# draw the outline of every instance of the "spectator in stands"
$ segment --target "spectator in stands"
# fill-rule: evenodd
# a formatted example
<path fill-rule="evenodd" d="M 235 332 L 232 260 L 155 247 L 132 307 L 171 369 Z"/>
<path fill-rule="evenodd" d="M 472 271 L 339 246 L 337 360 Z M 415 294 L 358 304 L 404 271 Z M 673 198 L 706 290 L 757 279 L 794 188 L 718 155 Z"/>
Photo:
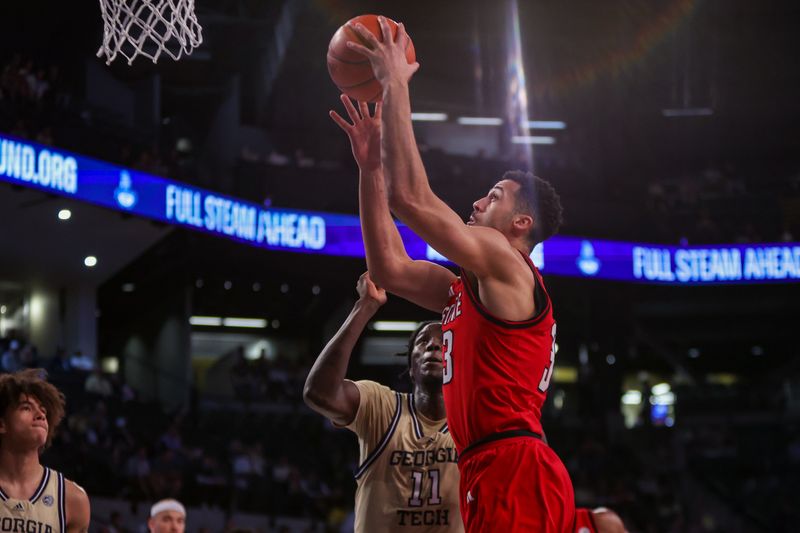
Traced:
<path fill-rule="evenodd" d="M 0 366 L 2 366 L 2 370 L 9 373 L 13 373 L 22 368 L 21 362 L 19 358 L 18 350 L 19 346 L 19 341 L 15 340 L 11 340 L 8 347 L 0 359 Z"/>
<path fill-rule="evenodd" d="M 49 361 L 47 370 L 50 375 L 54 375 L 64 374 L 70 372 L 72 368 L 68 357 L 63 347 L 58 347 L 54 356 Z"/>
<path fill-rule="evenodd" d="M 124 525 L 122 513 L 118 511 L 112 511 L 110 517 L 108 525 L 103 529 L 103 533 L 131 533 L 129 529 Z"/>
<path fill-rule="evenodd" d="M 101 369 L 95 368 L 85 381 L 84 388 L 85 392 L 104 398 L 110 398 L 113 392 L 112 386 L 109 380 L 105 376 Z"/>
<path fill-rule="evenodd" d="M 151 465 L 146 446 L 142 446 L 128 459 L 125 467 L 125 471 L 129 481 L 129 489 L 133 500 L 136 501 L 143 499 L 152 499 L 153 495 L 153 490 L 151 480 Z"/>

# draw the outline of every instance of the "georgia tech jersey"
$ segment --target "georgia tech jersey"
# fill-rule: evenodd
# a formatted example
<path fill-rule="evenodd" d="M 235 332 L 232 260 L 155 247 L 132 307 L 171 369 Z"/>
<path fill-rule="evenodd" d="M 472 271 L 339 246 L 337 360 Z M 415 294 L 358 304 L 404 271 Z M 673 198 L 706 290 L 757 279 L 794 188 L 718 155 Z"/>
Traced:
<path fill-rule="evenodd" d="M 11 498 L 0 488 L 0 533 L 66 533 L 65 494 L 65 479 L 62 474 L 45 467 L 42 479 L 37 489 L 29 499 L 23 500 Z"/>
<path fill-rule="evenodd" d="M 370 380 L 355 382 L 359 389 L 361 398 L 356 418 L 346 427 L 358 435 L 360 450 L 360 465 L 355 475 L 357 483 L 355 510 L 355 533 L 410 531 L 408 532 L 463 532 L 458 499 L 459 479 L 456 450 L 445 419 L 434 421 L 428 420 L 416 411 L 412 394 L 402 394 Z"/>

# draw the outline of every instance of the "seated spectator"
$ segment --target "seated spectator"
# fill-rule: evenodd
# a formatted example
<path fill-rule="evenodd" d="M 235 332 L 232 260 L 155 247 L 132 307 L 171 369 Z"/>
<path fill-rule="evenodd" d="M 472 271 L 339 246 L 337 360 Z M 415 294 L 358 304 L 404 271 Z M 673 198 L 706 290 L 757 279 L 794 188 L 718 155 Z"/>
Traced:
<path fill-rule="evenodd" d="M 111 397 L 113 390 L 111 383 L 104 375 L 101 369 L 98 368 L 93 370 L 91 374 L 87 378 L 85 382 L 84 389 L 87 393 L 96 395 L 105 398 Z"/>
<path fill-rule="evenodd" d="M 0 358 L 0 365 L 3 371 L 10 373 L 16 372 L 22 368 L 22 364 L 20 360 L 18 352 L 19 344 L 18 340 L 11 340 L 7 349 Z"/>

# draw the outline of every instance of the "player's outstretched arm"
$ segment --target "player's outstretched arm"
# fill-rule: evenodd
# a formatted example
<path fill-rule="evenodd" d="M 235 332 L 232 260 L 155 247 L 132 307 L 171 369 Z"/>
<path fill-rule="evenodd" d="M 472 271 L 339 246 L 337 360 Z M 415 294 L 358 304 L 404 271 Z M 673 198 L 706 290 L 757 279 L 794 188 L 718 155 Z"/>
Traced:
<path fill-rule="evenodd" d="M 453 273 L 441 266 L 427 261 L 414 261 L 407 254 L 399 233 L 389 211 L 380 153 L 381 105 L 376 103 L 374 114 L 370 114 L 367 103 L 360 102 L 357 110 L 348 97 L 342 94 L 342 101 L 349 117 L 350 123 L 332 110 L 330 116 L 347 134 L 350 140 L 354 157 L 359 166 L 359 210 L 368 268 L 373 280 L 388 291 L 433 311 L 440 312 L 446 304 L 448 288 L 454 277 Z"/>
<path fill-rule="evenodd" d="M 66 494 L 66 509 L 67 533 L 87 533 L 89 529 L 91 512 L 89 499 L 87 494 L 83 488 L 71 481 L 66 480 L 65 484 Z"/>
<path fill-rule="evenodd" d="M 374 315 L 378 308 L 386 302 L 386 293 L 372 282 L 368 273 L 364 273 L 359 279 L 357 286 L 359 297 L 349 315 L 338 331 L 322 350 L 309 373 L 304 388 L 303 395 L 305 403 L 314 410 L 340 425 L 348 425 L 355 417 L 360 403 L 360 393 L 358 387 L 352 382 L 345 379 L 347 369 L 352 351 L 367 323 Z"/>
<path fill-rule="evenodd" d="M 466 226 L 461 218 L 432 191 L 415 140 L 411 119 L 411 111 L 408 81 L 419 66 L 407 64 L 404 48 L 408 37 L 402 24 L 398 28 L 397 35 L 393 40 L 387 22 L 380 17 L 384 41 L 379 40 L 361 25 L 356 25 L 355 29 L 370 48 L 348 41 L 349 47 L 367 56 L 372 64 L 374 74 L 383 86 L 383 93 L 381 157 L 387 187 L 389 207 L 395 215 L 441 254 L 480 276 L 489 274 L 501 278 L 515 275 L 514 251 L 498 231 L 491 228 Z"/>

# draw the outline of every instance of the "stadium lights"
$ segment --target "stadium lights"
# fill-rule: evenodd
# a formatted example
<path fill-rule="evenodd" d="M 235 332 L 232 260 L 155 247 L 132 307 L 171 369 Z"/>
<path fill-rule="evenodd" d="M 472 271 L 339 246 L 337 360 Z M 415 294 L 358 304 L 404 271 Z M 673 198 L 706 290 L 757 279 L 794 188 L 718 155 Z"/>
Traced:
<path fill-rule="evenodd" d="M 533 129 L 561 130 L 566 129 L 566 123 L 562 121 L 546 120 L 531 120 L 526 123 L 527 127 Z"/>
<path fill-rule="evenodd" d="M 87 267 L 91 268 L 97 265 L 97 258 L 94 256 L 89 256 L 85 257 L 84 261 L 84 265 Z"/>
<path fill-rule="evenodd" d="M 412 332 L 418 327 L 419 323 L 414 321 L 376 321 L 372 323 L 371 328 L 376 331 L 408 332 Z"/>
<path fill-rule="evenodd" d="M 267 328 L 267 320 L 263 319 L 251 318 L 224 318 L 222 322 L 224 327 L 252 328 Z"/>
<path fill-rule="evenodd" d="M 701 108 L 677 108 L 663 109 L 662 112 L 663 116 L 672 118 L 677 117 L 709 116 L 713 114 L 713 110 L 710 108 L 703 107 Z"/>
<path fill-rule="evenodd" d="M 71 217 L 71 211 L 68 209 L 61 209 L 58 213 L 58 218 L 63 221 L 69 220 Z"/>
<path fill-rule="evenodd" d="M 200 326 L 240 328 L 264 328 L 268 327 L 268 322 L 266 319 L 254 318 L 232 317 L 206 316 L 191 316 L 189 319 L 190 324 L 194 326 Z"/>
<path fill-rule="evenodd" d="M 642 395 L 640 391 L 636 390 L 627 390 L 622 396 L 622 404 L 627 405 L 640 405 L 642 401 Z"/>
<path fill-rule="evenodd" d="M 651 389 L 652 394 L 657 396 L 666 394 L 670 392 L 671 388 L 670 384 L 663 382 L 664 383 L 659 383 L 653 386 Z"/>
<path fill-rule="evenodd" d="M 206 316 L 192 316 L 188 319 L 191 325 L 200 326 L 222 326 L 222 317 Z"/>
<path fill-rule="evenodd" d="M 503 120 L 501 118 L 493 117 L 458 117 L 457 122 L 462 125 L 489 126 L 499 126 L 503 124 Z"/>
<path fill-rule="evenodd" d="M 411 117 L 412 121 L 427 121 L 440 122 L 448 120 L 448 115 L 445 113 L 423 112 L 412 112 Z"/>
<path fill-rule="evenodd" d="M 555 137 L 549 136 L 512 136 L 512 143 L 517 144 L 547 145 L 552 145 L 556 143 Z"/>

